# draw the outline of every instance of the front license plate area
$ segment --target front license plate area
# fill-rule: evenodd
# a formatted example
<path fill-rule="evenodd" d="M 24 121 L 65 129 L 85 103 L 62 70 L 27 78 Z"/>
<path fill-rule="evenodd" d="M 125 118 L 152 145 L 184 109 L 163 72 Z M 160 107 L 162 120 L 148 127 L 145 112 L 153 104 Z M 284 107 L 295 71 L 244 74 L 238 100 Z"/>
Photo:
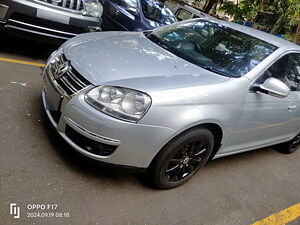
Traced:
<path fill-rule="evenodd" d="M 60 23 L 69 25 L 70 19 L 70 17 L 68 16 L 63 15 L 56 13 L 51 12 L 39 9 L 37 9 L 37 17 L 39 18 L 48 20 Z"/>

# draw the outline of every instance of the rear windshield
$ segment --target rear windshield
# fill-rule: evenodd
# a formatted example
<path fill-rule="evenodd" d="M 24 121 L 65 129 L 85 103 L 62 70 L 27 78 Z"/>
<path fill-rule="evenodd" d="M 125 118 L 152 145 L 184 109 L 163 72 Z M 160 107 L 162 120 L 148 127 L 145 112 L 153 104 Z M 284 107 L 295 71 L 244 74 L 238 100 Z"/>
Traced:
<path fill-rule="evenodd" d="M 171 24 L 177 21 L 172 11 L 163 4 L 154 0 L 141 0 L 143 13 L 145 17 L 151 20 L 158 22 L 162 24 Z"/>
<path fill-rule="evenodd" d="M 263 60 L 278 48 L 267 42 L 246 34 L 218 24 L 216 23 L 204 20 L 194 20 L 175 24 L 157 29 L 147 35 L 148 38 L 167 50 L 180 57 L 203 68 L 222 75 L 232 77 L 241 77 L 251 70 Z"/>

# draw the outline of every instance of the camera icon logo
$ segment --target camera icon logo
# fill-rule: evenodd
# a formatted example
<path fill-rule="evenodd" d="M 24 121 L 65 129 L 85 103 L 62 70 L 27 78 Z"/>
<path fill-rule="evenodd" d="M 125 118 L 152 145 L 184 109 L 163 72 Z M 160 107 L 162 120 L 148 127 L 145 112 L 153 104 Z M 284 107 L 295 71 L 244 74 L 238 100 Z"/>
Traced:
<path fill-rule="evenodd" d="M 15 203 L 10 203 L 10 215 L 13 215 L 13 218 L 20 218 L 20 207 L 16 205 L 18 204 Z"/>

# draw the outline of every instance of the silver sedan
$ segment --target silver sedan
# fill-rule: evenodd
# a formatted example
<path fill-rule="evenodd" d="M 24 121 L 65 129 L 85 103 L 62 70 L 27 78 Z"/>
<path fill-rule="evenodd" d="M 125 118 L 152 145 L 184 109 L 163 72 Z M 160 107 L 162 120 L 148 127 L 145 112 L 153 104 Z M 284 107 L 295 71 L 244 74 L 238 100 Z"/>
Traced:
<path fill-rule="evenodd" d="M 105 32 L 80 35 L 66 42 L 55 52 L 51 55 L 43 72 L 44 88 L 42 96 L 45 109 L 50 120 L 61 136 L 76 150 L 86 156 L 110 165 L 147 172 L 156 187 L 164 189 L 176 187 L 187 181 L 211 159 L 226 156 L 276 144 L 283 153 L 293 153 L 300 145 L 300 47 L 269 34 L 235 24 L 216 20 L 197 19 L 178 23 L 146 32 Z"/>

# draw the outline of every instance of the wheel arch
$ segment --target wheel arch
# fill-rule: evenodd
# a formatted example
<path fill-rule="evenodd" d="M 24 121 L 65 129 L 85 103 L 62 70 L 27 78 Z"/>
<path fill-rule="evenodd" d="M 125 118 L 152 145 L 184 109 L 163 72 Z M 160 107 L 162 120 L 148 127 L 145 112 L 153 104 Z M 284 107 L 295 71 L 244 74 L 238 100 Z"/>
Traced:
<path fill-rule="evenodd" d="M 213 151 L 210 157 L 211 160 L 216 154 L 220 148 L 222 144 L 223 136 L 223 131 L 221 127 L 217 124 L 213 123 L 205 123 L 203 124 L 198 125 L 195 127 L 204 127 L 211 131 L 214 136 L 214 144 Z"/>
<path fill-rule="evenodd" d="M 149 165 L 150 168 L 153 162 L 159 154 L 164 147 L 169 144 L 172 140 L 180 135 L 185 132 L 192 129 L 199 128 L 205 128 L 207 129 L 213 134 L 214 138 L 214 144 L 213 151 L 211 155 L 209 160 L 213 158 L 216 154 L 220 148 L 222 144 L 223 136 L 223 131 L 222 127 L 218 124 L 216 123 L 207 122 L 199 124 L 198 124 L 191 127 L 185 129 L 178 133 L 173 137 L 165 144 L 163 145 L 153 158 L 150 164 Z"/>

